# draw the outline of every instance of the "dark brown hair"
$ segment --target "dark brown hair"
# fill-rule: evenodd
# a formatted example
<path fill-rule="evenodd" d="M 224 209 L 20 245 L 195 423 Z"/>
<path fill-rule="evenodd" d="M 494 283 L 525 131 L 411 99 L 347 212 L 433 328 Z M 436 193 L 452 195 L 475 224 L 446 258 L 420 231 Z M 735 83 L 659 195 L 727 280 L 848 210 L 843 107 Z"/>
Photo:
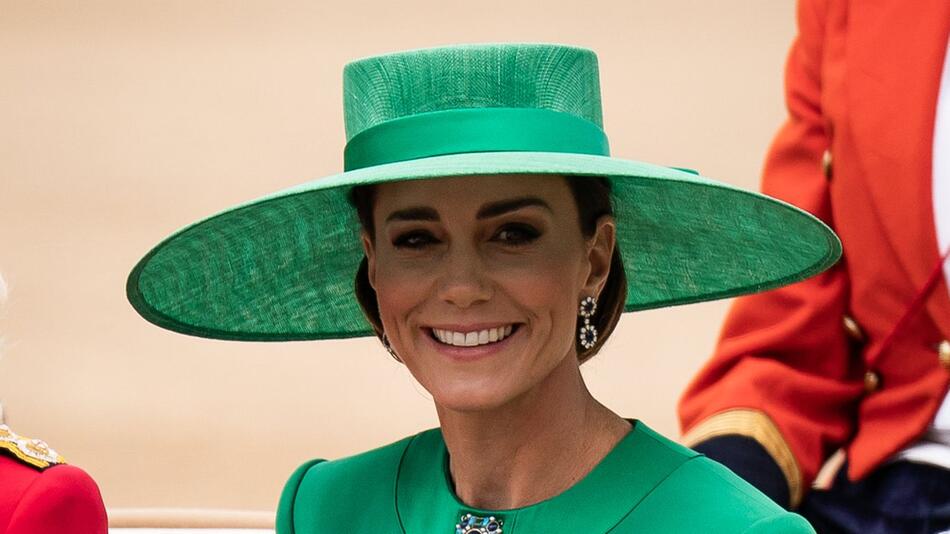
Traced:
<path fill-rule="evenodd" d="M 615 243 L 609 274 L 598 301 L 598 309 L 592 323 L 598 331 L 597 341 L 591 349 L 584 349 L 576 338 L 575 343 L 579 361 L 583 363 L 598 352 L 614 329 L 624 309 L 627 289 L 627 283 L 619 246 Z M 588 239 L 595 234 L 598 219 L 606 215 L 613 215 L 609 182 L 599 177 L 571 176 L 566 178 L 578 210 L 580 228 L 583 236 Z M 364 256 L 356 274 L 355 285 L 356 296 L 365 316 L 372 326 L 377 336 L 382 339 L 383 330 L 378 307 L 377 295 L 368 280 L 368 262 Z M 359 186 L 352 189 L 349 200 L 356 209 L 361 226 L 371 237 L 375 235 L 373 212 L 375 200 L 375 186 Z"/>

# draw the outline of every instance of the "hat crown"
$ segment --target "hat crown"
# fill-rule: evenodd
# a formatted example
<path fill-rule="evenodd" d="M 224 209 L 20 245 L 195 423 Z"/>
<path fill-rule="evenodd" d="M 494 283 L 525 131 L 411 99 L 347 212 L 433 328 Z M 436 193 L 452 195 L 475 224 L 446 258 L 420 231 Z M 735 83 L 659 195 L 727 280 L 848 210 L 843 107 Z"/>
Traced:
<path fill-rule="evenodd" d="M 560 45 L 530 44 L 496 44 L 455 46 L 410 51 L 367 58 L 350 63 L 344 69 L 344 113 L 347 141 L 367 129 L 394 119 L 430 112 L 470 108 L 536 108 L 568 113 L 587 120 L 602 128 L 602 116 L 597 58 L 592 50 Z"/>

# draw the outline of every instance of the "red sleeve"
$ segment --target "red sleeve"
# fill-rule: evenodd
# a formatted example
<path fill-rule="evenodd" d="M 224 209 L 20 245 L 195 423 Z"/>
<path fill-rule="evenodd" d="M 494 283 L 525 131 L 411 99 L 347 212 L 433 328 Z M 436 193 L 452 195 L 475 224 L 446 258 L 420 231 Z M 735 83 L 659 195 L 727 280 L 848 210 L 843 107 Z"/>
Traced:
<path fill-rule="evenodd" d="M 58 465 L 47 469 L 29 486 L 12 515 L 6 534 L 107 534 L 107 517 L 98 487 L 89 475 L 79 468 L 68 465 Z"/>
<path fill-rule="evenodd" d="M 842 324 L 848 296 L 848 280 L 842 262 L 828 271 L 803 282 L 772 291 L 737 299 L 729 312 L 714 355 L 689 385 L 679 404 L 679 415 L 687 443 L 692 445 L 717 436 L 737 434 L 757 439 L 776 461 L 788 481 L 792 504 L 797 503 L 825 460 L 852 432 L 856 401 L 862 391 L 860 361 L 851 351 Z M 771 145 L 764 168 L 762 191 L 808 210 L 833 227 L 828 181 L 822 168 L 822 156 L 831 144 L 822 110 L 822 56 L 827 4 L 825 0 L 800 0 L 798 8 L 799 33 L 791 49 L 786 68 L 786 100 L 789 116 Z"/>

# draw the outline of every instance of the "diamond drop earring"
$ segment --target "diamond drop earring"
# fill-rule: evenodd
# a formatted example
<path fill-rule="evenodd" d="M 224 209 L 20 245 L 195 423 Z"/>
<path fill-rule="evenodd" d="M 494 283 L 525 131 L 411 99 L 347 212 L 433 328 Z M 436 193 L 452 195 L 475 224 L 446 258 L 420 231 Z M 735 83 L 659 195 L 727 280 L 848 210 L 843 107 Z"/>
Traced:
<path fill-rule="evenodd" d="M 580 301 L 578 314 L 583 320 L 583 324 L 579 330 L 579 341 L 582 347 L 586 350 L 593 348 L 597 341 L 598 333 L 595 326 L 591 323 L 591 319 L 596 312 L 597 306 L 596 300 L 592 296 L 588 296 Z"/>

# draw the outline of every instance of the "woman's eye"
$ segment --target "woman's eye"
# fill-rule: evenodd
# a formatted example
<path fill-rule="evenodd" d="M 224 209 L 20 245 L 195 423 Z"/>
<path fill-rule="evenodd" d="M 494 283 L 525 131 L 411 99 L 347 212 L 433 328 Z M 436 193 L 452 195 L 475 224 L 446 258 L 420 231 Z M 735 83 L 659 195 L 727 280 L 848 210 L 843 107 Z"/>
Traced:
<path fill-rule="evenodd" d="M 540 236 L 540 232 L 531 226 L 522 224 L 510 224 L 503 227 L 496 233 L 494 240 L 508 244 L 517 245 L 530 243 Z"/>
<path fill-rule="evenodd" d="M 393 246 L 397 248 L 418 249 L 437 242 L 437 239 L 428 232 L 422 231 L 413 231 L 397 236 L 393 241 Z"/>

